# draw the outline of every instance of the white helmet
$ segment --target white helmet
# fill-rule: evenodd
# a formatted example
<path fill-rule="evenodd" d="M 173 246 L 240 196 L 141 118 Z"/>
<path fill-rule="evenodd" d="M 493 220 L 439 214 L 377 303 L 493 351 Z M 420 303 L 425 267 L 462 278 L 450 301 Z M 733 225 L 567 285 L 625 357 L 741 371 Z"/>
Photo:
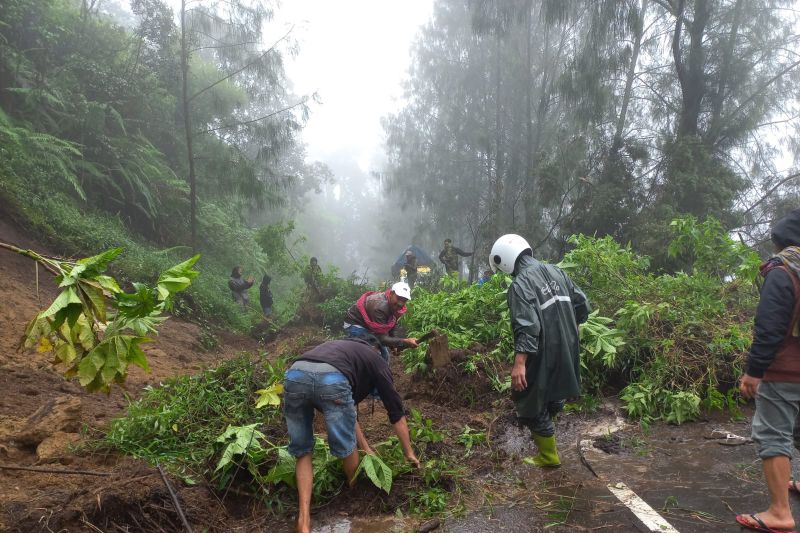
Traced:
<path fill-rule="evenodd" d="M 513 272 L 517 258 L 526 250 L 531 250 L 530 246 L 524 238 L 515 234 L 506 234 L 497 239 L 492 248 L 489 257 L 489 263 L 494 273 L 499 270 L 509 274 Z"/>
<path fill-rule="evenodd" d="M 391 291 L 395 293 L 398 296 L 404 298 L 409 302 L 411 298 L 411 290 L 407 282 L 397 282 L 391 287 Z"/>

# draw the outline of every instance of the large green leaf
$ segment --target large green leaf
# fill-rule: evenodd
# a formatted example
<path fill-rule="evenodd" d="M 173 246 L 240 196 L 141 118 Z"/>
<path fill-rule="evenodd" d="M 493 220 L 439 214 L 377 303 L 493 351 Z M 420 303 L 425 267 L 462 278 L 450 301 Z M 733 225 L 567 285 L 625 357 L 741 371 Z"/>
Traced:
<path fill-rule="evenodd" d="M 82 305 L 82 303 L 74 287 L 68 287 L 63 290 L 53 302 L 50 307 L 39 315 L 41 317 L 49 317 L 54 315 L 59 311 L 73 304 Z"/>
<path fill-rule="evenodd" d="M 174 294 L 186 288 L 191 284 L 191 280 L 197 276 L 200 272 L 190 269 L 196 263 L 200 256 L 195 254 L 195 256 L 179 264 L 174 266 L 161 274 L 157 283 L 157 288 L 159 299 L 163 301 L 170 297 Z"/>
<path fill-rule="evenodd" d="M 123 248 L 118 247 L 106 251 L 100 254 L 78 260 L 78 266 L 73 270 L 77 270 L 79 266 L 82 266 L 81 273 L 84 273 L 84 277 L 94 277 L 105 271 L 109 263 L 112 261 L 123 252 Z"/>
<path fill-rule="evenodd" d="M 296 487 L 296 479 L 295 474 L 296 464 L 296 460 L 288 451 L 284 446 L 278 449 L 278 459 L 276 463 L 266 476 L 265 481 L 276 484 L 282 482 L 292 487 Z"/>
<path fill-rule="evenodd" d="M 388 494 L 391 489 L 393 478 L 391 469 L 376 455 L 367 454 L 362 459 L 357 470 L 356 475 L 363 471 L 375 486 L 383 490 Z"/>
<path fill-rule="evenodd" d="M 259 424 L 256 423 L 245 426 L 228 426 L 226 430 L 221 436 L 216 439 L 217 444 L 226 444 L 215 471 L 218 471 L 230 464 L 235 456 L 245 453 L 249 447 L 254 446 L 260 447 L 260 441 L 265 438 L 264 434 L 256 429 Z"/>

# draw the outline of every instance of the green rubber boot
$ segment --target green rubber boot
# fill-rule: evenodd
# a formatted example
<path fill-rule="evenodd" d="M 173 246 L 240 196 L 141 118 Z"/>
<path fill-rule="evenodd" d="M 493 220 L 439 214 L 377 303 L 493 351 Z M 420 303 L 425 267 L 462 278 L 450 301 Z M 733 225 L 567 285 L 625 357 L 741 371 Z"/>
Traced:
<path fill-rule="evenodd" d="M 533 433 L 532 437 L 539 451 L 537 455 L 530 457 L 524 459 L 524 462 L 540 467 L 556 467 L 560 466 L 560 459 L 557 450 L 555 436 L 544 437 Z"/>

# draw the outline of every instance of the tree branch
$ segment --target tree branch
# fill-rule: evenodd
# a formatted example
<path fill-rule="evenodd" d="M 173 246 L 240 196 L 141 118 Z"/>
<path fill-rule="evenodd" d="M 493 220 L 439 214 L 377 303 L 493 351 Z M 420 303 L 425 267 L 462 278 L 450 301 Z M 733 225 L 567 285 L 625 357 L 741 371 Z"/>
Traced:
<path fill-rule="evenodd" d="M 269 53 L 273 51 L 277 45 L 288 37 L 295 27 L 293 25 L 286 34 L 279 39 L 269 48 L 256 58 L 228 75 L 220 79 L 208 86 L 202 89 L 187 99 L 190 102 L 200 95 L 218 85 L 240 73 L 259 61 Z"/>
<path fill-rule="evenodd" d="M 49 272 L 56 276 L 61 275 L 50 263 L 51 260 L 31 250 L 23 249 L 13 245 L 1 242 L 0 243 L 0 249 L 8 250 L 19 254 L 38 262 Z"/>
<path fill-rule="evenodd" d="M 305 97 L 294 104 L 291 105 L 284 108 L 260 117 L 242 122 L 238 122 L 233 124 L 225 125 L 196 132 L 197 135 L 202 134 L 209 133 L 225 129 L 234 128 L 267 119 L 271 117 L 292 109 L 305 103 L 309 98 Z"/>
<path fill-rule="evenodd" d="M 787 182 L 800 177 L 800 172 L 797 172 L 786 177 L 781 180 L 766 193 L 757 201 L 747 209 L 745 210 L 743 214 L 748 214 L 770 196 L 781 186 Z"/>

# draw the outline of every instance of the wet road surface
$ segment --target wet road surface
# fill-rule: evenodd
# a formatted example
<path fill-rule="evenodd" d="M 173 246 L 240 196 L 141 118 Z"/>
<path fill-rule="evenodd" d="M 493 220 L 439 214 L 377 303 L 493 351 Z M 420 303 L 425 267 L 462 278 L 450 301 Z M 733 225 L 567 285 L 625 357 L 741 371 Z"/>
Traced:
<path fill-rule="evenodd" d="M 770 503 L 754 444 L 734 437 L 724 438 L 726 434 L 748 438 L 750 433 L 750 410 L 744 420 L 734 421 L 725 413 L 712 414 L 709 420 L 676 426 L 655 423 L 648 432 L 627 424 L 614 405 L 594 415 L 566 415 L 559 421 L 557 433 L 562 462 L 561 468 L 541 470 L 522 463 L 521 458 L 536 453 L 526 431 L 509 424 L 499 427 L 491 445 L 502 450 L 507 458 L 501 467 L 472 474 L 468 481 L 471 491 L 465 515 L 444 519 L 438 531 L 473 533 L 507 531 L 599 531 L 628 532 L 660 530 L 648 526 L 611 492 L 607 486 L 622 483 L 652 508 L 669 526 L 682 533 L 717 531 L 743 532 L 734 519 L 735 514 L 764 511 Z M 323 533 L 414 531 L 413 524 L 387 516 L 380 522 L 355 519 L 343 519 L 316 526 L 315 531 Z M 800 496 L 790 495 L 795 518 L 800 524 Z"/>

